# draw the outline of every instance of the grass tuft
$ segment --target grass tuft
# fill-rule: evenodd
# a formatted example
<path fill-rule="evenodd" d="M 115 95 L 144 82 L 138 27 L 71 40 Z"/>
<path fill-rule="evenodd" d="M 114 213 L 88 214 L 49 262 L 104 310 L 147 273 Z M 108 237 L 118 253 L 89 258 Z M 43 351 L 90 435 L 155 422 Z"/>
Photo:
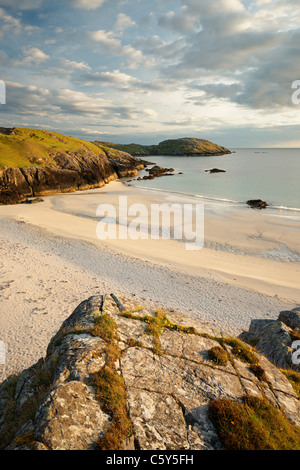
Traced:
<path fill-rule="evenodd" d="M 209 404 L 209 415 L 225 448 L 229 450 L 300 450 L 300 432 L 299 428 L 291 423 L 280 411 L 275 408 L 266 400 L 254 397 L 244 396 L 241 403 L 230 400 L 224 399 L 215 400 Z"/>
<path fill-rule="evenodd" d="M 287 378 L 290 382 L 299 399 L 300 399 L 300 372 L 292 370 L 282 369 L 279 370 L 287 377 Z"/>
<path fill-rule="evenodd" d="M 95 336 L 99 336 L 106 341 L 105 351 L 106 357 L 106 364 L 102 369 L 91 376 L 91 384 L 95 390 L 97 399 L 99 400 L 103 409 L 111 418 L 111 424 L 104 434 L 98 441 L 96 446 L 97 450 L 122 450 L 123 441 L 133 433 L 132 426 L 128 416 L 127 407 L 127 394 L 124 379 L 116 372 L 116 362 L 121 358 L 121 350 L 118 345 L 119 336 L 118 335 L 118 326 L 111 316 L 107 314 L 103 314 L 96 318 L 91 333 Z"/>
<path fill-rule="evenodd" d="M 121 450 L 123 441 L 132 434 L 132 426 L 128 416 L 126 403 L 127 401 L 127 395 L 124 380 L 114 369 L 106 365 L 102 370 L 94 374 L 93 374 L 91 382 L 96 391 L 96 398 L 100 401 L 104 411 L 109 414 L 112 420 L 112 423 L 106 432 L 99 440 L 97 444 L 97 450 Z"/>
<path fill-rule="evenodd" d="M 228 362 L 229 359 L 228 354 L 225 350 L 225 349 L 219 346 L 214 346 L 208 351 L 209 357 L 214 363 L 218 365 L 225 366 Z"/>
<path fill-rule="evenodd" d="M 244 362 L 251 364 L 257 364 L 257 358 L 250 347 L 241 341 L 235 338 L 222 338 L 220 341 L 221 344 L 226 344 L 230 346 L 232 354 L 233 354 L 239 359 Z"/>

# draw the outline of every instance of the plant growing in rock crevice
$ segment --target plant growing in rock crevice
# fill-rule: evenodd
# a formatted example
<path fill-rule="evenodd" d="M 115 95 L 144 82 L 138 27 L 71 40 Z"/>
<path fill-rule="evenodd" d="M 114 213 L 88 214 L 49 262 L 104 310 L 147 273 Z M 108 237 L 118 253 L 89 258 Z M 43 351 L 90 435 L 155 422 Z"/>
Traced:
<path fill-rule="evenodd" d="M 98 450 L 121 450 L 123 441 L 133 433 L 131 422 L 128 417 L 127 406 L 127 395 L 124 380 L 115 370 L 107 365 L 105 365 L 103 369 L 93 375 L 91 382 L 96 392 L 96 397 L 101 403 L 104 411 L 110 415 L 112 421 L 109 427 L 102 437 L 98 440 L 96 448 Z"/>
<path fill-rule="evenodd" d="M 294 390 L 299 398 L 300 400 L 300 372 L 292 370 L 282 369 L 279 370 L 287 377 L 287 378 L 290 382 Z"/>
<path fill-rule="evenodd" d="M 225 366 L 228 362 L 229 359 L 228 354 L 225 349 L 219 346 L 213 346 L 208 352 L 209 358 L 217 365 Z"/>
<path fill-rule="evenodd" d="M 103 435 L 98 439 L 96 450 L 122 450 L 123 441 L 133 433 L 132 426 L 128 416 L 127 405 L 127 394 L 124 379 L 118 373 L 115 365 L 121 356 L 121 350 L 118 345 L 118 326 L 110 315 L 104 314 L 96 318 L 92 332 L 93 336 L 99 336 L 106 341 L 105 353 L 106 355 L 106 364 L 102 369 L 91 376 L 90 383 L 94 387 L 97 399 L 100 401 L 104 411 L 111 416 L 111 424 Z"/>

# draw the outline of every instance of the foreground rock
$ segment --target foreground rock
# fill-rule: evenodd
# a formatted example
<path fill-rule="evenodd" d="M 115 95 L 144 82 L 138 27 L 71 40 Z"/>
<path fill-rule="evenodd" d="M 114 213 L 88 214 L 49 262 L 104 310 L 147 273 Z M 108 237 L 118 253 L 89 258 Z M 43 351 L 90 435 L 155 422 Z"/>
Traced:
<path fill-rule="evenodd" d="M 288 369 L 293 369 L 300 372 L 300 353 L 296 355 L 297 349 L 291 346 L 298 346 L 295 342 L 300 340 L 300 308 L 296 308 L 290 311 L 285 311 L 281 312 L 277 320 L 261 320 L 259 319 L 251 320 L 249 331 L 241 333 L 240 338 L 247 343 L 252 344 L 274 364 L 279 368 Z"/>
<path fill-rule="evenodd" d="M 299 401 L 290 383 L 284 375 L 262 355 L 253 352 L 255 360 L 264 371 L 264 378 L 259 378 L 240 356 L 240 349 L 231 341 L 226 342 L 220 333 L 199 322 L 186 318 L 173 311 L 168 311 L 164 316 L 161 311 L 154 312 L 127 299 L 110 296 L 96 296 L 82 302 L 67 320 L 49 344 L 46 357 L 17 377 L 11 377 L 0 386 L 0 436 L 2 448 L 14 450 L 20 449 L 37 450 L 133 449 L 150 450 L 215 450 L 223 448 L 213 424 L 209 419 L 208 408 L 213 401 L 220 398 L 238 400 L 243 396 L 265 397 L 293 423 L 300 425 Z M 213 358 L 212 351 L 216 348 L 229 356 L 229 361 L 217 363 Z"/>

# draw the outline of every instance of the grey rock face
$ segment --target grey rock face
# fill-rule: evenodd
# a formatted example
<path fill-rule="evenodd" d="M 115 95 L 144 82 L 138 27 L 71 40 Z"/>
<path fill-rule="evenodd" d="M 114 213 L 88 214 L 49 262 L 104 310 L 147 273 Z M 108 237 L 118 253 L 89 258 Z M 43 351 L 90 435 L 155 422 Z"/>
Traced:
<path fill-rule="evenodd" d="M 292 329 L 299 329 L 300 327 L 300 308 L 296 308 L 289 311 L 284 311 L 280 312 L 280 314 L 278 318 L 278 320 L 284 323 Z"/>
<path fill-rule="evenodd" d="M 83 149 L 83 150 L 60 152 L 56 153 L 53 159 L 54 163 L 45 167 L 39 167 L 33 166 L 21 168 L 22 169 L 8 167 L 0 171 L 0 204 L 11 204 L 18 203 L 33 196 L 44 196 L 62 192 L 91 189 L 100 187 L 120 177 L 125 177 L 136 176 L 141 169 L 145 166 L 141 160 L 123 152 L 117 152 L 113 159 L 103 151 L 99 150 L 97 155 L 90 151 Z"/>
<path fill-rule="evenodd" d="M 119 304 L 110 296 L 95 296 L 81 303 L 50 342 L 46 357 L 16 378 L 10 378 L 0 386 L 0 435 L 5 449 L 66 450 L 85 450 L 98 448 L 100 440 L 113 428 L 114 417 L 108 409 L 104 395 L 99 394 L 94 377 L 104 377 L 105 371 L 110 370 L 123 386 L 126 393 L 126 409 L 132 428 L 132 433 L 122 438 L 121 449 L 160 450 L 220 450 L 222 446 L 208 413 L 209 404 L 215 399 L 224 398 L 238 400 L 246 394 L 259 397 L 266 397 L 275 407 L 280 408 L 293 423 L 300 425 L 299 401 L 288 379 L 264 356 L 254 352 L 258 362 L 265 371 L 266 380 L 259 380 L 246 364 L 233 354 L 230 346 L 225 346 L 232 359 L 225 365 L 218 365 L 211 360 L 209 353 L 212 347 L 220 345 L 220 333 L 209 328 L 200 322 L 183 317 L 177 312 L 170 311 L 163 317 L 159 337 L 149 330 L 150 319 L 158 318 L 157 313 L 126 298 L 118 298 Z M 102 320 L 114 325 L 114 334 L 108 329 L 99 330 Z M 12 416 L 16 425 L 11 428 Z"/>
<path fill-rule="evenodd" d="M 289 369 L 300 370 L 299 364 L 296 364 L 293 360 L 293 354 L 295 350 L 292 346 L 297 339 L 300 340 L 300 308 L 296 308 L 289 311 L 282 311 L 277 320 L 252 320 L 248 331 L 241 334 L 240 337 L 243 341 L 250 343 L 255 344 L 256 349 L 266 356 L 273 364 L 280 368 Z"/>

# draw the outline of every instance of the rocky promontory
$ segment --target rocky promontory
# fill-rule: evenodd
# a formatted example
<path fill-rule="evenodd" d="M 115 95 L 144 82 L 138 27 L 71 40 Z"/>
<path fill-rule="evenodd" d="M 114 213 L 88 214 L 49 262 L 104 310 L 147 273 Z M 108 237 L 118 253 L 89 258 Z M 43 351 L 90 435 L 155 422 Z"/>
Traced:
<path fill-rule="evenodd" d="M 175 156 L 215 156 L 229 154 L 232 152 L 224 147 L 203 139 L 184 137 L 186 138 L 172 139 L 163 141 L 156 145 L 124 144 L 116 144 L 109 142 L 94 142 L 96 143 L 119 150 L 127 152 L 134 156 L 158 156 L 162 155 Z"/>
<path fill-rule="evenodd" d="M 21 202 L 31 197 L 44 196 L 56 193 L 98 188 L 118 178 L 137 176 L 139 171 L 145 168 L 145 162 L 124 152 L 97 145 L 78 139 L 47 131 L 31 129 L 12 128 L 14 129 L 2 129 L 0 133 L 0 204 L 12 204 Z"/>
<path fill-rule="evenodd" d="M 298 396 L 285 374 L 255 349 L 240 340 L 215 331 L 205 324 L 186 317 L 175 311 L 154 310 L 127 298 L 111 295 L 94 296 L 82 302 L 65 322 L 50 342 L 45 357 L 19 375 L 10 377 L 0 385 L 0 448 L 10 450 L 209 450 L 236 449 L 300 449 L 300 412 Z"/>

